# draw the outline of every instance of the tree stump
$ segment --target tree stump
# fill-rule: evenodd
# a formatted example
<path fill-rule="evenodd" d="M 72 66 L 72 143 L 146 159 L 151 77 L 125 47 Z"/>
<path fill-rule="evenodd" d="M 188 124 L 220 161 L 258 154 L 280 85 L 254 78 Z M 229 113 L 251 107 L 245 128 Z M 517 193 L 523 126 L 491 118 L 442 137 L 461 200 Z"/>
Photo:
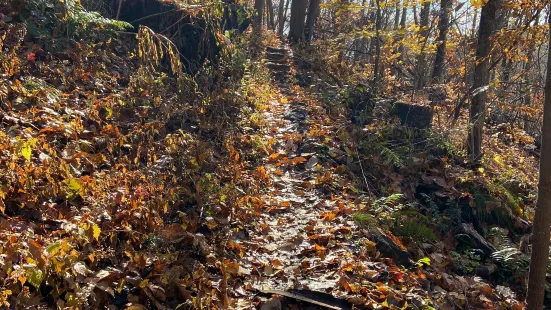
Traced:
<path fill-rule="evenodd" d="M 400 116 L 401 124 L 405 126 L 420 129 L 430 129 L 432 125 L 433 113 L 432 107 L 418 105 L 399 102 L 395 102 L 392 108 L 391 113 L 393 115 Z"/>

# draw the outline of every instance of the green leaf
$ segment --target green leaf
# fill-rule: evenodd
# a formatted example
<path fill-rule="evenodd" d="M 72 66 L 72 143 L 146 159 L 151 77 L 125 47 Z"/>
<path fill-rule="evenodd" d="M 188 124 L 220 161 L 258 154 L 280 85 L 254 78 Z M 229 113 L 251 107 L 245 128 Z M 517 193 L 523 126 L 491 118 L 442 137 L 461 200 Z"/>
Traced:
<path fill-rule="evenodd" d="M 81 193 L 81 190 L 82 188 L 79 182 L 75 179 L 69 179 L 65 181 L 65 183 L 68 189 L 68 193 L 67 195 L 69 199 L 75 198 L 77 196 Z"/>
<path fill-rule="evenodd" d="M 37 268 L 32 268 L 27 271 L 28 273 L 28 277 L 27 281 L 38 289 L 40 286 L 44 278 L 44 276 L 41 270 Z"/>
<path fill-rule="evenodd" d="M 60 252 L 61 248 L 61 242 L 59 241 L 54 243 L 53 243 L 49 245 L 46 248 L 46 252 L 50 255 L 48 256 L 53 256 L 58 253 Z"/>

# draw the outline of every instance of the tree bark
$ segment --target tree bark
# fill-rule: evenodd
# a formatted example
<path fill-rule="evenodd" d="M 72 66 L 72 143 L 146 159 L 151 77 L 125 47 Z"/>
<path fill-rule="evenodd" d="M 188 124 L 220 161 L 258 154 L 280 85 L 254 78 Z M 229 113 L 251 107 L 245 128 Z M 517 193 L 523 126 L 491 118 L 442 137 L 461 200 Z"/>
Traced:
<path fill-rule="evenodd" d="M 403 0 L 402 11 L 401 19 L 400 24 L 401 32 L 405 31 L 406 26 L 407 8 L 407 0 Z M 405 48 L 403 43 L 404 37 L 404 33 L 401 33 L 399 39 L 400 40 L 402 41 L 399 46 L 400 60 L 403 61 L 405 60 Z"/>
<path fill-rule="evenodd" d="M 255 0 L 254 7 L 256 11 L 257 14 L 254 21 L 257 28 L 261 28 L 262 26 L 263 17 L 264 13 L 264 0 Z"/>
<path fill-rule="evenodd" d="M 449 10 L 451 9 L 452 1 L 450 0 L 441 0 L 440 17 L 438 25 L 439 33 L 437 44 L 437 49 L 435 59 L 434 68 L 433 72 L 432 77 L 433 82 L 438 83 L 442 83 L 444 75 L 446 52 L 447 36 L 449 28 Z"/>
<path fill-rule="evenodd" d="M 375 54 L 375 45 L 376 47 L 375 41 L 378 37 L 369 38 L 365 37 L 367 48 L 368 53 L 366 55 L 366 62 L 370 63 L 373 59 L 373 55 Z M 373 7 L 376 7 L 376 2 L 374 2 L 379 0 L 370 0 L 369 8 L 368 13 L 368 20 L 376 24 L 377 14 L 377 9 L 373 9 Z"/>
<path fill-rule="evenodd" d="M 321 0 L 310 0 L 306 22 L 305 34 L 304 36 L 307 42 L 310 42 L 313 36 L 315 24 L 317 18 L 319 13 Z"/>
<path fill-rule="evenodd" d="M 280 11 L 281 18 L 279 20 L 278 29 L 278 33 L 281 37 L 283 35 L 285 23 L 286 23 L 287 13 L 287 11 L 289 7 L 290 0 L 282 0 L 280 1 L 284 2 L 284 6 L 283 10 Z M 280 8 L 281 10 L 281 5 Z"/>
<path fill-rule="evenodd" d="M 478 8 L 474 7 L 474 15 L 472 24 L 471 33 L 473 39 L 476 33 L 476 28 L 478 17 Z"/>
<path fill-rule="evenodd" d="M 354 55 L 354 61 L 358 61 L 361 59 L 365 59 L 366 57 L 365 53 L 367 52 L 367 48 L 364 48 L 365 37 L 359 37 L 354 40 L 354 46 L 355 50 Z M 360 21 L 359 20 L 358 27 L 364 28 L 363 27 L 365 26 L 366 22 L 365 23 L 366 15 L 366 11 L 365 7 L 366 7 L 367 0 L 362 0 L 362 9 Z"/>
<path fill-rule="evenodd" d="M 297 42 L 303 39 L 304 21 L 306 13 L 306 9 L 308 2 L 307 0 L 292 0 L 291 7 L 290 28 L 289 35 L 289 39 L 293 42 Z"/>
<path fill-rule="evenodd" d="M 486 103 L 488 95 L 488 90 L 483 88 L 488 86 L 490 77 L 489 66 L 490 65 L 489 56 L 491 49 L 491 36 L 495 33 L 497 24 L 496 16 L 501 0 L 489 0 L 486 5 L 482 8 L 480 16 L 480 21 L 478 33 L 478 40 L 476 54 L 476 62 L 474 74 L 474 83 L 472 88 L 475 93 L 471 101 L 468 141 L 468 151 L 470 156 L 473 161 L 479 161 L 482 156 L 482 147 L 483 129 L 485 121 Z"/>
<path fill-rule="evenodd" d="M 381 57 L 381 39 L 380 35 L 381 25 L 381 7 L 380 0 L 375 0 L 376 8 L 376 20 L 375 24 L 376 28 L 375 38 L 375 57 L 376 55 L 374 66 L 374 72 L 373 89 L 377 92 L 380 85 L 381 75 L 382 75 L 380 71 L 381 63 L 380 59 Z"/>
<path fill-rule="evenodd" d="M 416 89 L 420 89 L 424 87 L 426 83 L 425 79 L 426 73 L 426 59 L 424 50 L 428 39 L 429 31 L 429 22 L 430 6 L 430 2 L 424 2 L 422 8 L 420 16 L 420 25 L 421 29 L 420 34 L 423 39 L 421 51 L 417 59 L 417 64 L 415 86 Z"/>
<path fill-rule="evenodd" d="M 399 28 L 400 20 L 400 14 L 401 10 L 400 5 L 400 1 L 398 1 L 395 3 L 395 7 L 394 24 L 394 29 L 398 29 Z"/>
<path fill-rule="evenodd" d="M 526 309 L 533 310 L 539 310 L 544 309 L 543 303 L 544 299 L 546 279 L 546 272 L 549 255 L 549 250 L 551 227 L 551 53 L 548 54 L 547 73 L 545 88 L 544 117 L 542 135 L 542 146 L 540 159 L 538 196 L 533 227 L 531 260 L 529 274 L 527 300 L 527 305 Z M 551 26 L 551 14 L 549 21 Z M 551 31 L 550 33 L 550 44 L 551 42 Z"/>
<path fill-rule="evenodd" d="M 268 26 L 270 29 L 274 29 L 274 18 L 273 5 L 272 0 L 266 0 L 266 4 L 268 13 Z"/>
<path fill-rule="evenodd" d="M 405 29 L 406 24 L 407 12 L 407 0 L 403 0 L 402 9 L 402 14 L 401 18 L 400 25 L 402 29 Z"/>
<path fill-rule="evenodd" d="M 279 35 L 282 35 L 283 29 L 282 29 L 285 21 L 284 20 L 284 14 L 285 4 L 285 0 L 280 0 L 279 4 L 278 13 L 278 29 L 277 31 Z"/>
<path fill-rule="evenodd" d="M 414 22 L 417 26 L 419 24 L 418 17 L 417 8 L 417 4 L 416 2 L 413 6 L 413 12 Z"/>

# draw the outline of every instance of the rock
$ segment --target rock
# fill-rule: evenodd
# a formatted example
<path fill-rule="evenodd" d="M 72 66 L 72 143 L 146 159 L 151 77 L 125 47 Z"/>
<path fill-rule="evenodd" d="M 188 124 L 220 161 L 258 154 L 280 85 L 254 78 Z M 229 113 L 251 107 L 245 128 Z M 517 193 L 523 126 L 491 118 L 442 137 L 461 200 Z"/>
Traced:
<path fill-rule="evenodd" d="M 464 223 L 462 223 L 459 228 L 462 233 L 470 237 L 471 240 L 475 243 L 476 247 L 483 251 L 486 255 L 490 255 L 492 253 L 496 251 L 495 247 L 482 237 L 471 225 Z"/>
<path fill-rule="evenodd" d="M 308 87 L 312 84 L 313 80 L 312 76 L 308 74 L 296 74 L 295 77 L 296 81 L 296 85 L 298 85 L 302 87 Z"/>
<path fill-rule="evenodd" d="M 309 112 L 304 109 L 300 108 L 296 108 L 292 110 L 284 116 L 284 119 L 296 122 L 304 121 L 305 120 L 308 113 Z"/>
<path fill-rule="evenodd" d="M 321 144 L 316 142 L 315 140 L 307 140 L 301 145 L 298 151 L 300 153 L 315 153 L 322 149 L 325 146 Z"/>
<path fill-rule="evenodd" d="M 261 310 L 280 310 L 282 309 L 282 305 L 280 299 L 274 297 L 265 302 L 261 307 Z"/>
<path fill-rule="evenodd" d="M 269 62 L 265 64 L 267 67 L 275 71 L 278 71 L 282 73 L 286 73 L 290 70 L 290 66 L 289 64 L 281 63 Z"/>
<path fill-rule="evenodd" d="M 273 62 L 284 61 L 288 58 L 287 57 L 285 53 L 273 52 L 269 52 L 266 54 L 266 58 L 271 61 Z"/>
<path fill-rule="evenodd" d="M 370 238 L 376 245 L 376 249 L 382 254 L 386 257 L 392 258 L 396 265 L 402 265 L 408 267 L 412 266 L 411 255 L 407 251 L 403 249 L 379 229 L 375 227 L 375 229 L 370 230 Z"/>
<path fill-rule="evenodd" d="M 519 180 L 515 179 L 510 179 L 503 184 L 504 187 L 511 193 L 518 196 L 527 196 L 535 192 L 535 189 L 533 188 L 528 184 L 526 184 Z"/>
<path fill-rule="evenodd" d="M 320 161 L 317 156 L 316 157 L 315 155 L 311 157 L 306 164 L 307 169 L 313 169 Z"/>
<path fill-rule="evenodd" d="M 392 115 L 396 115 L 400 117 L 401 124 L 405 126 L 420 129 L 430 129 L 431 127 L 433 115 L 433 111 L 431 107 L 424 106 L 399 102 L 395 102 L 392 108 L 391 113 Z"/>
<path fill-rule="evenodd" d="M 494 264 L 487 264 L 482 266 L 481 266 L 475 270 L 475 274 L 481 277 L 486 279 L 488 278 L 494 273 L 498 270 L 498 266 Z"/>
<path fill-rule="evenodd" d="M 272 53 L 288 53 L 288 50 L 285 48 L 272 47 L 268 47 L 266 48 L 267 52 Z"/>

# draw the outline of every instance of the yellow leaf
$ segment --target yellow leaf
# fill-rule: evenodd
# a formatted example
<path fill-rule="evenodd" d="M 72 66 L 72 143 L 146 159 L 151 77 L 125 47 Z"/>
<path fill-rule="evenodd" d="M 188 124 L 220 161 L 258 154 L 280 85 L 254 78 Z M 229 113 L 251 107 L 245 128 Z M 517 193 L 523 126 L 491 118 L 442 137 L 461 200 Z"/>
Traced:
<path fill-rule="evenodd" d="M 504 165 L 503 160 L 500 155 L 495 155 L 494 158 L 493 158 L 495 162 L 501 166 L 503 166 Z"/>
<path fill-rule="evenodd" d="M 485 169 L 481 167 L 477 169 L 479 170 L 478 171 L 482 173 L 484 173 Z"/>
<path fill-rule="evenodd" d="M 475 8 L 479 8 L 485 5 L 488 1 L 489 0 L 470 0 L 472 6 L 477 7 Z"/>
<path fill-rule="evenodd" d="M 96 224 L 93 224 L 92 227 L 93 236 L 98 242 L 99 240 L 99 236 L 100 238 L 101 231 L 100 227 Z"/>
<path fill-rule="evenodd" d="M 147 285 L 149 281 L 149 279 L 144 279 L 146 280 L 142 280 L 139 284 L 138 286 L 141 288 L 145 288 Z"/>
<path fill-rule="evenodd" d="M 26 143 L 22 146 L 21 150 L 21 154 L 25 159 L 30 160 L 32 155 L 32 150 L 30 146 Z"/>
<path fill-rule="evenodd" d="M 32 156 L 32 148 L 34 147 L 38 140 L 35 138 L 31 138 L 26 141 L 21 143 L 19 151 L 20 153 L 25 159 L 30 160 Z"/>
<path fill-rule="evenodd" d="M 280 102 L 283 104 L 287 104 L 288 103 L 288 99 L 286 98 L 281 98 Z"/>
<path fill-rule="evenodd" d="M 75 179 L 69 179 L 65 181 L 65 183 L 68 189 L 67 197 L 70 199 L 74 198 L 80 194 L 82 188 L 79 182 Z"/>

